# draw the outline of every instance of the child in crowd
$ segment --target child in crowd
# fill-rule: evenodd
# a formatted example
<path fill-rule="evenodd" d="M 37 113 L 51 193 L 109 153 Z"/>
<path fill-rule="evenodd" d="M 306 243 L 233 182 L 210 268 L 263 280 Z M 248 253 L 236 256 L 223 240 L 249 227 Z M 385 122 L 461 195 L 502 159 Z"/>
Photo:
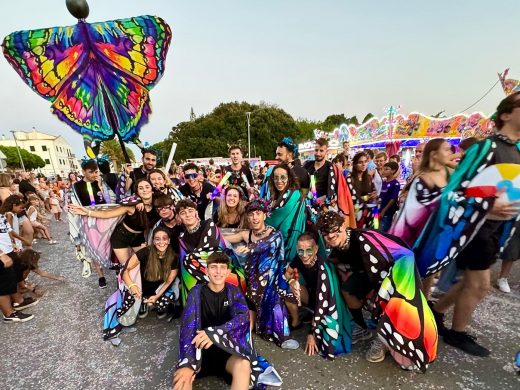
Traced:
<path fill-rule="evenodd" d="M 2 312 L 4 322 L 26 322 L 35 317 L 31 314 L 23 313 L 22 310 L 30 306 L 34 300 L 25 302 L 18 303 L 17 308 L 13 308 L 12 300 L 17 293 L 17 277 L 14 265 L 14 260 L 16 256 L 13 245 L 13 238 L 19 236 L 13 232 L 11 227 L 4 215 L 0 213 L 0 311 Z"/>
<path fill-rule="evenodd" d="M 20 227 L 19 220 L 17 215 L 21 213 L 25 210 L 25 203 L 23 197 L 16 195 L 10 195 L 2 204 L 0 207 L 0 214 L 4 215 L 11 229 L 11 236 L 13 240 L 14 251 L 18 251 L 22 250 L 22 243 L 29 247 L 32 245 L 32 241 L 28 241 L 28 240 L 20 236 Z"/>
<path fill-rule="evenodd" d="M 28 202 L 26 205 L 27 211 L 27 215 L 36 235 L 36 233 L 40 233 L 43 237 L 43 238 L 48 240 L 49 244 L 56 244 L 58 241 L 53 240 L 49 231 L 48 227 L 44 225 L 38 221 L 39 214 L 38 209 L 40 202 L 39 198 L 34 195 L 28 195 Z"/>
<path fill-rule="evenodd" d="M 50 202 L 51 211 L 54 216 L 56 221 L 61 221 L 61 214 L 62 210 L 60 206 L 60 200 L 54 191 L 51 190 L 49 193 L 50 197 L 49 204 Z"/>
<path fill-rule="evenodd" d="M 40 287 L 26 280 L 31 272 L 33 272 L 41 277 L 63 282 L 67 280 L 64 277 L 55 275 L 39 268 L 40 253 L 37 252 L 32 249 L 25 249 L 14 261 L 14 267 L 17 274 L 21 276 L 20 280 L 18 283 L 18 293 L 23 294 L 29 292 L 34 294 L 38 298 L 42 296 L 44 292 Z"/>
<path fill-rule="evenodd" d="M 399 182 L 396 178 L 396 174 L 399 169 L 398 163 L 394 161 L 388 161 L 383 167 L 381 174 L 383 181 L 380 197 L 381 199 L 380 210 L 381 230 L 385 232 L 388 231 L 392 223 L 393 217 L 398 208 L 398 199 L 400 190 L 400 186 Z"/>

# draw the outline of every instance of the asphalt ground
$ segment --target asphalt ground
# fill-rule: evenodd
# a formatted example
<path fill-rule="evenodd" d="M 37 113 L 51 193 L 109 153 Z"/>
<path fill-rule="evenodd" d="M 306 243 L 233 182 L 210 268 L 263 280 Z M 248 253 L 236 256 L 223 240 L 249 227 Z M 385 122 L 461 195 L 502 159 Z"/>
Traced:
<path fill-rule="evenodd" d="M 42 252 L 41 268 L 66 277 L 68 282 L 58 282 L 34 276 L 29 278 L 48 290 L 38 305 L 26 310 L 36 316 L 34 320 L 24 323 L 0 323 L 0 332 L 2 343 L 0 363 L 0 389 L 41 389 L 45 390 L 86 389 L 169 389 L 178 351 L 178 319 L 171 322 L 156 319 L 155 312 L 135 324 L 136 332 L 121 334 L 122 342 L 117 348 L 102 340 L 102 318 L 104 302 L 116 287 L 114 271 L 107 271 L 108 289 L 99 290 L 95 274 L 86 280 L 80 276 L 81 267 L 74 255 L 73 247 L 67 237 L 68 223 L 51 221 L 51 231 L 59 244 L 52 246 L 41 240 L 34 248 Z M 372 364 L 365 361 L 364 354 L 370 342 L 356 344 L 351 354 L 329 361 L 316 356 L 308 357 L 303 352 L 306 330 L 300 330 L 293 335 L 302 344 L 298 350 L 283 350 L 256 337 L 256 349 L 274 365 L 284 381 L 282 389 L 520 389 L 520 378 L 514 366 L 514 356 L 520 349 L 520 261 L 514 268 L 510 278 L 511 294 L 504 294 L 494 289 L 477 309 L 469 330 L 484 345 L 492 349 L 492 355 L 486 359 L 473 357 L 439 342 L 438 358 L 425 374 L 401 370 L 388 355 L 383 363 Z M 213 378 L 206 378 L 196 382 L 195 389 L 225 389 L 225 383 Z M 493 268 L 493 278 L 498 273 L 497 263 Z"/>

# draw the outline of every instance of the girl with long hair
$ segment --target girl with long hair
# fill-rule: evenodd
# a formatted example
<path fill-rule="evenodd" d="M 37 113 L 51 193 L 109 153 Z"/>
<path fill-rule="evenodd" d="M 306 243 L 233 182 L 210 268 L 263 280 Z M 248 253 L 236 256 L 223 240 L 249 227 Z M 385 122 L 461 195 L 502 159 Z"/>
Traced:
<path fill-rule="evenodd" d="M 39 214 L 38 210 L 40 202 L 40 199 L 35 195 L 28 195 L 28 201 L 26 205 L 27 212 L 27 216 L 32 225 L 35 232 L 41 234 L 44 239 L 48 240 L 49 244 L 56 244 L 58 241 L 53 240 L 49 230 L 47 226 L 38 221 Z"/>
<path fill-rule="evenodd" d="M 171 181 L 161 169 L 152 169 L 148 174 L 149 180 L 153 187 L 154 194 L 157 195 L 162 194 L 169 195 L 173 200 L 175 205 L 179 200 L 183 198 L 182 194 L 175 186 Z"/>
<path fill-rule="evenodd" d="M 119 288 L 109 299 L 105 307 L 104 336 L 105 340 L 113 338 L 122 330 L 122 323 L 127 324 L 127 322 L 122 320 L 136 303 L 140 303 L 140 308 L 138 313 L 139 319 L 147 316 L 150 308 L 155 307 L 159 319 L 163 318 L 173 311 L 174 302 L 179 298 L 179 293 L 174 291 L 173 283 L 178 274 L 179 266 L 179 258 L 170 245 L 170 237 L 167 229 L 163 227 L 157 227 L 152 234 L 152 244 L 141 249 L 131 256 L 125 265 L 119 280 Z M 121 293 L 123 299 L 117 299 Z"/>
<path fill-rule="evenodd" d="M 85 207 L 73 204 L 69 205 L 69 210 L 74 214 L 87 216 L 95 218 L 107 218 L 122 217 L 122 219 L 113 232 L 110 239 L 113 251 L 121 264 L 125 264 L 132 254 L 145 246 L 145 239 L 149 228 L 153 226 L 159 220 L 159 216 L 153 205 L 153 196 L 152 185 L 148 179 L 143 178 L 136 181 L 137 196 L 131 197 L 127 200 L 122 201 L 120 206 L 106 210 L 92 210 Z M 143 204 L 143 207 L 138 207 L 139 204 Z"/>
<path fill-rule="evenodd" d="M 393 235 L 399 237 L 412 248 L 425 227 L 429 217 L 438 206 L 443 189 L 447 185 L 451 170 L 447 166 L 451 162 L 452 152 L 450 144 L 444 139 L 440 138 L 436 138 L 431 140 L 425 145 L 421 161 L 414 178 L 411 182 L 405 189 L 408 193 L 402 207 L 388 232 Z M 433 276 L 425 279 L 423 285 L 423 291 L 428 298 L 433 278 Z"/>
<path fill-rule="evenodd" d="M 226 187 L 222 193 L 220 203 L 216 213 L 214 215 L 213 220 L 218 227 L 223 228 L 232 228 L 247 229 L 248 225 L 245 210 L 246 202 L 244 193 L 240 187 L 230 185 Z"/>
<path fill-rule="evenodd" d="M 23 242 L 27 247 L 31 247 L 32 242 L 20 235 L 20 227 L 19 220 L 17 215 L 25 211 L 25 203 L 23 197 L 16 195 L 11 195 L 3 201 L 0 207 L 0 214 L 4 215 L 7 221 L 12 228 L 14 233 L 13 238 L 13 244 L 15 248 L 14 251 L 20 251 L 23 249 L 22 244 Z"/>
<path fill-rule="evenodd" d="M 371 177 L 368 171 L 368 155 L 364 152 L 358 152 L 354 157 L 352 163 L 352 171 L 347 177 L 347 183 L 349 187 L 356 212 L 356 220 L 358 228 L 364 228 L 373 227 L 374 209 L 377 203 L 377 193 Z"/>
<path fill-rule="evenodd" d="M 265 197 L 272 202 L 272 209 L 270 215 L 266 218 L 266 223 L 282 233 L 285 246 L 285 259 L 286 263 L 292 260 L 296 255 L 297 238 L 305 231 L 306 219 L 305 201 L 300 191 L 298 181 L 292 169 L 286 163 L 282 163 L 275 166 L 268 178 L 268 183 L 269 193 Z"/>

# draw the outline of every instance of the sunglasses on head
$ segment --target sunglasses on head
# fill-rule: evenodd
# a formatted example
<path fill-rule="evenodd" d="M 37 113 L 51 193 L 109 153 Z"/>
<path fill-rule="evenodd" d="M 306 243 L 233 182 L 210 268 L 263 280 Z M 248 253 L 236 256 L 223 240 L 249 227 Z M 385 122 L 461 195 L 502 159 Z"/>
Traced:
<path fill-rule="evenodd" d="M 198 174 L 196 173 L 191 173 L 189 174 L 185 174 L 185 179 L 188 180 L 193 180 L 197 178 L 198 176 Z"/>

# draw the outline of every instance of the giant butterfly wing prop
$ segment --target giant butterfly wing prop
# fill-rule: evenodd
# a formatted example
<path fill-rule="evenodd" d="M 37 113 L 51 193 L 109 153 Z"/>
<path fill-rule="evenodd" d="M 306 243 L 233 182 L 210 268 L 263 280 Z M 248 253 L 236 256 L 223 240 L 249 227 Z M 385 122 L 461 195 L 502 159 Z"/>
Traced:
<path fill-rule="evenodd" d="M 82 21 L 73 26 L 14 32 L 5 38 L 2 45 L 4 55 L 23 80 L 38 94 L 52 103 L 51 110 L 57 117 L 82 135 L 89 155 L 94 158 L 101 141 L 112 139 L 117 135 L 123 142 L 137 142 L 141 126 L 147 123 L 151 110 L 149 92 L 164 73 L 165 59 L 171 39 L 171 30 L 164 20 L 155 16 L 140 16 L 131 18 L 90 24 Z"/>
<path fill-rule="evenodd" d="M 374 231 L 359 231 L 358 235 L 364 264 L 369 277 L 375 285 L 380 285 L 376 302 L 376 311 L 380 316 L 378 323 L 378 335 L 390 349 L 391 354 L 398 363 L 405 367 L 415 366 L 425 372 L 429 363 L 433 362 L 436 358 L 438 335 L 435 321 L 433 315 L 421 290 L 421 281 L 416 267 L 413 253 L 401 240 L 396 237 Z"/>

